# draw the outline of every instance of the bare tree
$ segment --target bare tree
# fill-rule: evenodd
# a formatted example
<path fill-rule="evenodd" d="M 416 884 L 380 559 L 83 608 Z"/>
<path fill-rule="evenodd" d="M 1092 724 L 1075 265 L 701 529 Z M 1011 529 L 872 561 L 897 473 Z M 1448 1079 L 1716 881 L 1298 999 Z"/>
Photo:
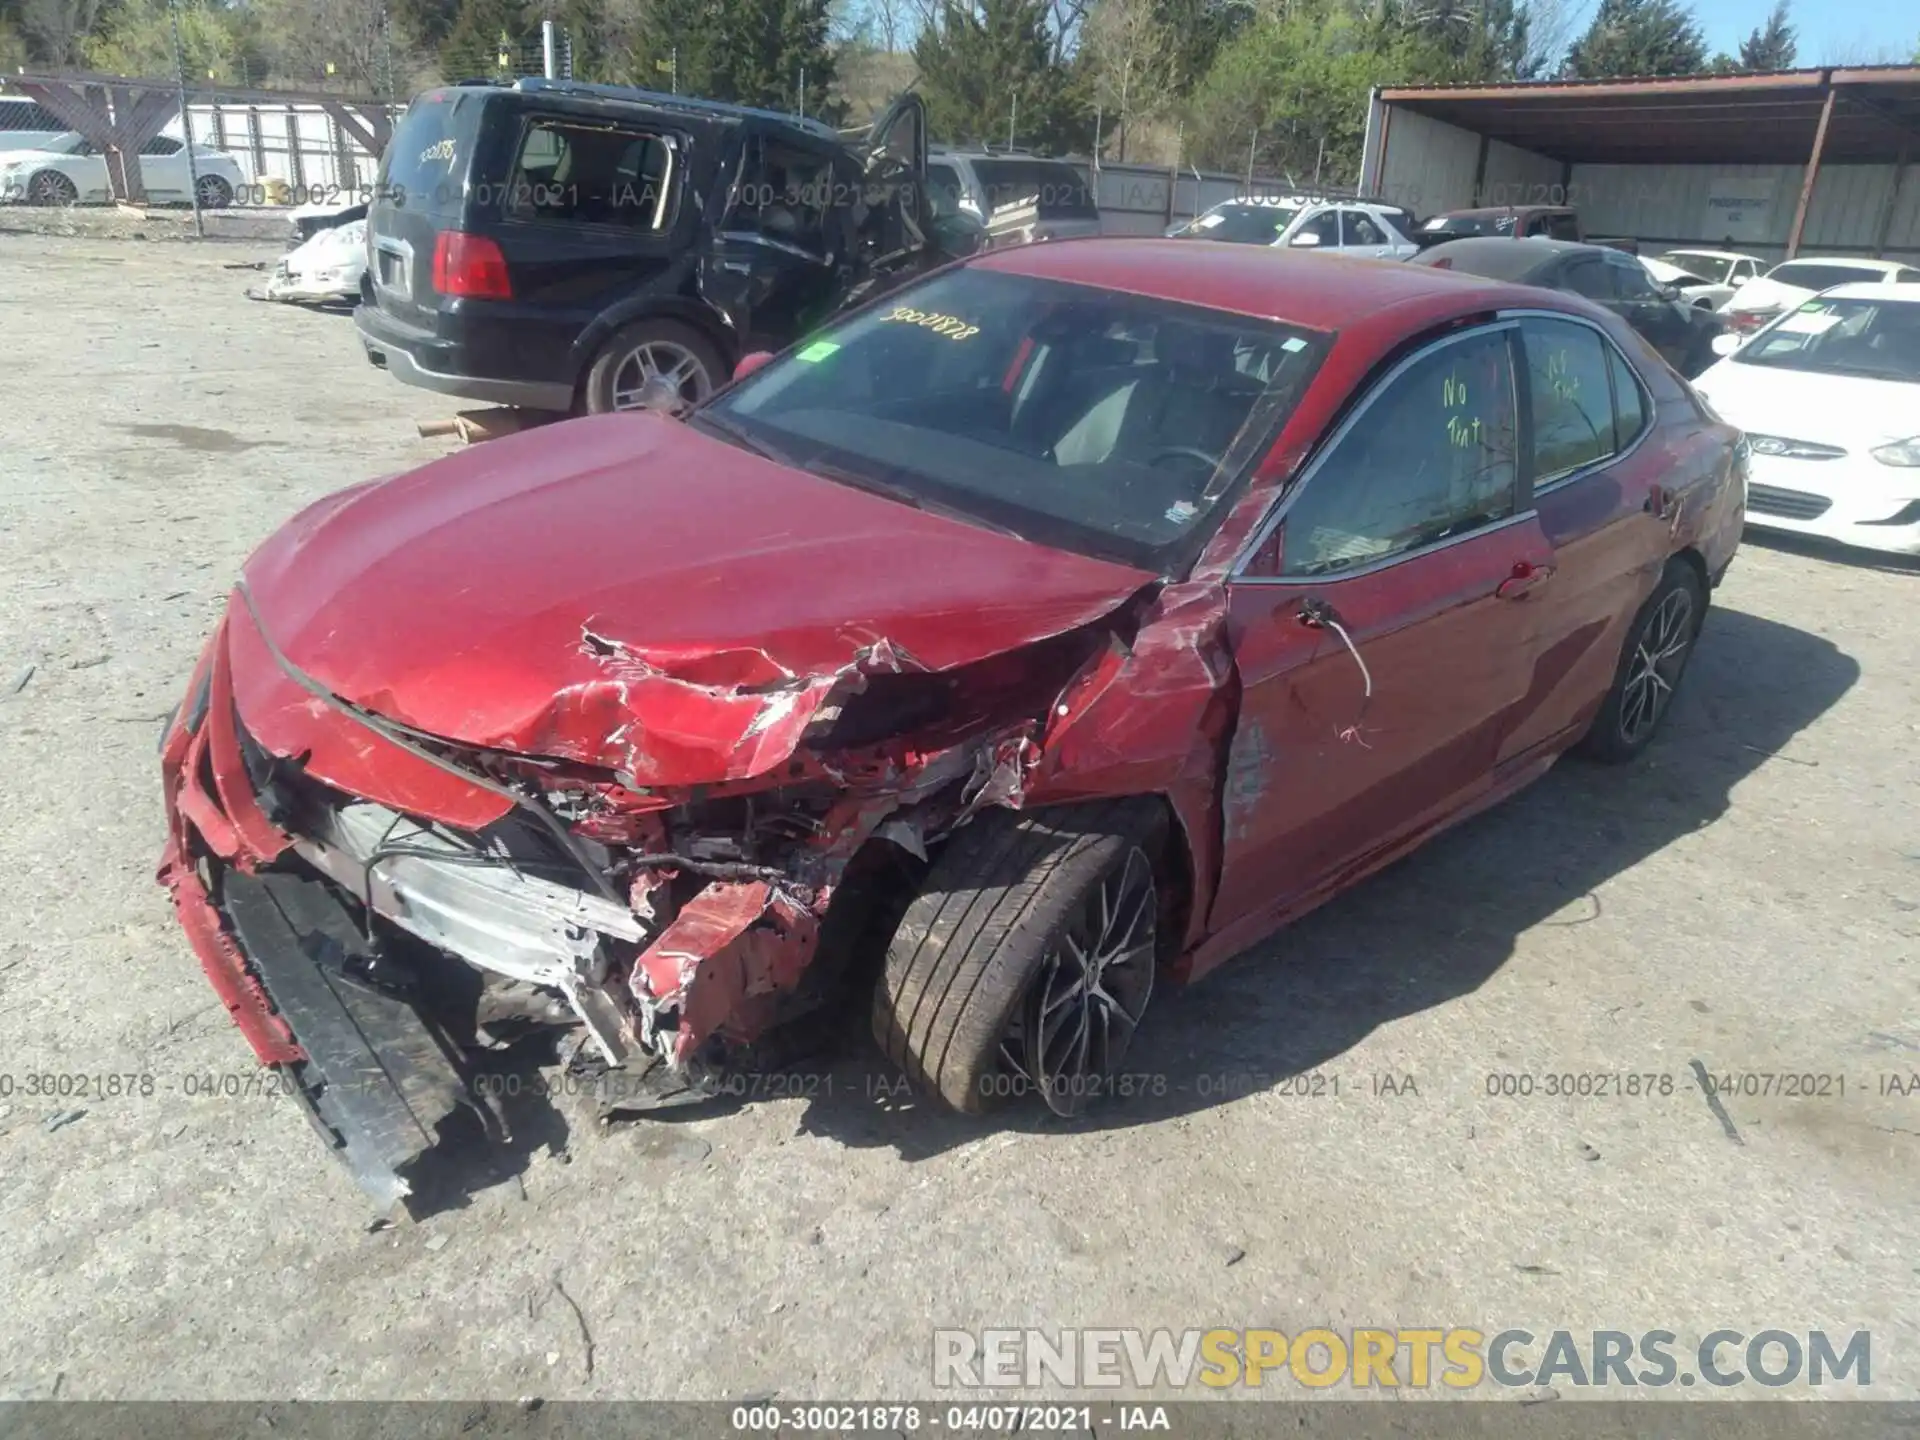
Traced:
<path fill-rule="evenodd" d="M 1089 11 L 1091 0 L 1048 0 L 1053 36 L 1053 60 L 1055 64 L 1063 63 L 1072 52 L 1079 40 L 1082 27 Z"/>
<path fill-rule="evenodd" d="M 337 84 L 371 96 L 387 92 L 400 38 L 390 33 L 385 0 L 261 0 L 256 9 L 275 70 L 286 79 Z"/>
<path fill-rule="evenodd" d="M 81 44 L 93 32 L 100 17 L 103 0 L 24 0 L 20 12 L 20 26 L 33 52 L 41 62 L 56 68 L 76 67 L 81 61 Z"/>
<path fill-rule="evenodd" d="M 1577 35 L 1585 28 L 1593 0 L 1532 0 L 1528 7 L 1528 26 L 1524 76 L 1553 75 Z"/>
<path fill-rule="evenodd" d="M 1173 47 L 1157 15 L 1153 0 L 1096 0 L 1086 16 L 1082 41 L 1093 69 L 1096 96 L 1102 109 L 1115 117 L 1119 162 L 1127 161 L 1129 134 L 1133 121 L 1153 116 L 1163 109 L 1173 90 Z"/>

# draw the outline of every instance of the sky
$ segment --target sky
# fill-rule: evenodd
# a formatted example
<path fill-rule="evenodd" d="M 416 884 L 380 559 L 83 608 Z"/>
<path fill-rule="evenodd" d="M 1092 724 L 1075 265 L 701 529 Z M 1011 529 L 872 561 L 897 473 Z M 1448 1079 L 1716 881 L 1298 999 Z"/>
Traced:
<path fill-rule="evenodd" d="M 1794 0 L 1789 18 L 1797 33 L 1798 47 L 1797 63 L 1801 66 L 1841 63 L 1873 63 L 1886 59 L 1910 60 L 1920 40 L 1920 5 L 1911 0 Z M 1710 53 L 1721 50 L 1734 54 L 1739 43 L 1765 21 L 1774 0 L 1694 0 L 1693 8 L 1703 28 Z"/>

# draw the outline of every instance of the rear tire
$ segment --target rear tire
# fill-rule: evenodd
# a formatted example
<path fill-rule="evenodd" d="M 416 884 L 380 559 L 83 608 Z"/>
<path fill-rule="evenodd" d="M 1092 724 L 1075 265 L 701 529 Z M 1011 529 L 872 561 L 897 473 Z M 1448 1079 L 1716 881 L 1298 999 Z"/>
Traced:
<path fill-rule="evenodd" d="M 1591 726 L 1576 748 L 1585 756 L 1605 764 L 1631 761 L 1647 748 L 1663 723 L 1695 645 L 1706 612 L 1706 589 L 1692 564 L 1677 557 L 1669 561 L 1658 585 L 1634 618 L 1613 683 Z"/>
<path fill-rule="evenodd" d="M 77 188 L 71 179 L 58 171 L 47 170 L 36 173 L 27 181 L 26 194 L 28 203 L 39 206 L 71 206 L 77 203 L 79 197 Z"/>
<path fill-rule="evenodd" d="M 644 319 L 620 328 L 599 350 L 587 374 L 583 397 L 587 413 L 599 414 L 637 408 L 640 389 L 650 373 L 679 375 L 682 399 L 691 404 L 704 399 L 723 382 L 724 362 L 716 346 L 695 328 L 683 322 L 666 319 Z"/>
<path fill-rule="evenodd" d="M 1153 862 L 1165 832 L 1163 815 L 1151 802 L 1115 801 L 1022 814 L 991 810 L 961 830 L 940 854 L 891 938 L 873 1009 L 873 1031 L 880 1046 L 916 1086 L 960 1113 L 984 1114 L 1022 1093 L 1038 1092 L 1055 1113 L 1071 1116 L 1109 1090 L 1151 994 L 1159 948 L 1161 897 Z"/>

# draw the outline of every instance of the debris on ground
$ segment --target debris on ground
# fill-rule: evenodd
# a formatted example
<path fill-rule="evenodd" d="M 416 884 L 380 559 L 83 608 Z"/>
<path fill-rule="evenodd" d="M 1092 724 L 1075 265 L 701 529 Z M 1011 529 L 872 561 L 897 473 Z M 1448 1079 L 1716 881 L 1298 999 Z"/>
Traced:
<path fill-rule="evenodd" d="M 87 1112 L 84 1108 L 75 1108 L 50 1114 L 44 1123 L 46 1129 L 50 1134 L 82 1119 Z"/>
<path fill-rule="evenodd" d="M 15 675 L 8 690 L 8 694 L 17 694 L 24 690 L 38 668 L 32 664 L 28 664 Z"/>
<path fill-rule="evenodd" d="M 472 444 L 534 428 L 564 417 L 553 412 L 508 408 L 496 408 L 482 411 L 465 411 L 448 420 L 422 422 L 416 427 L 421 437 L 456 436 L 464 443 Z"/>

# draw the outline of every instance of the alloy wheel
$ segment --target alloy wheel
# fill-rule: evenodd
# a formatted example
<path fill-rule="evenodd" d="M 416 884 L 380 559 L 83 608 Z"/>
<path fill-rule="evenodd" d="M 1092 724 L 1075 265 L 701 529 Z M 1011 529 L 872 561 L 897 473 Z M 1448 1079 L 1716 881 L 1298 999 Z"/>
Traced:
<path fill-rule="evenodd" d="M 222 177 L 215 175 L 202 175 L 197 179 L 196 190 L 199 207 L 206 209 L 218 209 L 226 207 L 232 199 L 231 188 Z"/>
<path fill-rule="evenodd" d="M 624 357 L 614 371 L 612 388 L 613 408 L 617 410 L 638 409 L 645 404 L 650 383 L 664 380 L 675 388 L 684 404 L 692 404 L 704 399 L 713 389 L 712 378 L 700 360 L 685 347 L 668 340 L 649 340 L 637 346 Z"/>
<path fill-rule="evenodd" d="M 43 171 L 33 177 L 30 183 L 28 197 L 30 203 L 37 205 L 72 205 L 77 201 L 78 195 L 77 189 L 69 178 L 56 171 Z"/>
<path fill-rule="evenodd" d="M 1048 952 L 1002 1047 L 1002 1062 L 1040 1091 L 1050 1110 L 1063 1117 L 1075 1116 L 1091 1101 L 1116 1088 L 1114 1077 L 1151 996 L 1156 958 L 1158 895 L 1150 864 L 1139 847 L 1131 847 L 1125 859 L 1096 885 Z"/>
<path fill-rule="evenodd" d="M 1619 715 L 1620 738 L 1630 746 L 1638 745 L 1654 730 L 1669 704 L 1694 637 L 1694 603 L 1690 592 L 1682 586 L 1669 593 L 1647 619 L 1635 641 L 1623 687 Z"/>

